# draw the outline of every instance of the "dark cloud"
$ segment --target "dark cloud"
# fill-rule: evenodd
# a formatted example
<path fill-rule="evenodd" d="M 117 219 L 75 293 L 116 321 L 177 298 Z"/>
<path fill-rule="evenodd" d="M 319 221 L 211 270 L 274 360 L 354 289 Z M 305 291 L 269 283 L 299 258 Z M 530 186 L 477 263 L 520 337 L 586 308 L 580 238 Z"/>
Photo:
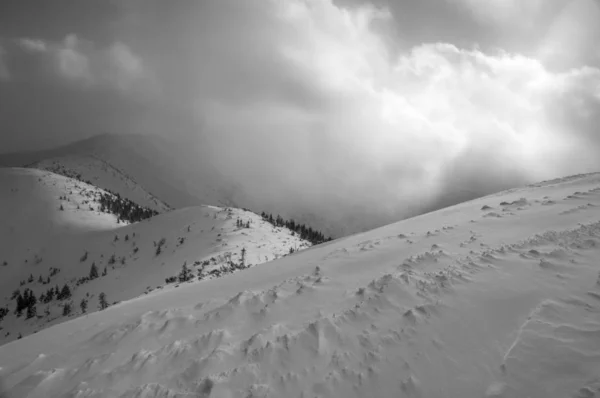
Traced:
<path fill-rule="evenodd" d="M 571 49 L 566 68 L 550 64 L 558 44 L 572 36 L 568 27 L 580 25 L 588 41 L 596 34 L 592 23 L 578 23 L 581 13 L 594 15 L 596 8 L 566 7 L 567 1 L 503 2 L 491 1 L 484 10 L 476 0 L 434 0 L 363 3 L 356 0 L 323 1 L 273 0 L 256 3 L 236 0 L 167 2 L 155 0 L 130 0 L 102 6 L 97 21 L 89 20 L 90 9 L 78 9 L 86 29 L 70 24 L 29 30 L 12 25 L 5 29 L 15 37 L 41 41 L 24 43 L 11 39 L 5 62 L 11 72 L 11 80 L 2 84 L 0 102 L 10 104 L 0 110 L 0 127 L 11 134 L 0 137 L 0 144 L 13 150 L 52 144 L 105 132 L 158 134 L 173 141 L 183 141 L 188 152 L 172 161 L 191 165 L 196 154 L 209 162 L 238 187 L 232 194 L 241 205 L 307 219 L 338 234 L 374 227 L 415 213 L 538 179 L 597 168 L 600 149 L 597 133 L 600 74 L 586 45 Z M 75 62 L 70 76 L 81 76 L 82 64 L 88 65 L 89 79 L 70 79 L 56 64 L 62 48 L 86 58 L 84 63 Z M 69 19 L 72 14 L 55 11 L 56 19 Z M 535 57 L 546 54 L 542 63 Z"/>
<path fill-rule="evenodd" d="M 75 33 L 101 44 L 112 42 L 116 38 L 113 23 L 121 14 L 121 8 L 118 1 L 110 0 L 106 1 L 100 0 L 58 0 L 48 1 L 26 0 L 5 0 L 0 3 L 0 37 L 10 39 L 23 37 L 40 38 L 56 41 L 61 40 L 68 34 Z"/>

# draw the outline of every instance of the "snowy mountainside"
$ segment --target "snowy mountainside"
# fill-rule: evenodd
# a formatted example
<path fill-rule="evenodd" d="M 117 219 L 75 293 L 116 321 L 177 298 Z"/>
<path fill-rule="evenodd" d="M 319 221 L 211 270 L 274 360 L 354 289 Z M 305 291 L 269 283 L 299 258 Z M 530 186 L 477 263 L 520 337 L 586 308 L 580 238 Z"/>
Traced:
<path fill-rule="evenodd" d="M 170 207 L 148 192 L 125 173 L 101 159 L 92 155 L 71 155 L 58 158 L 47 159 L 28 165 L 28 167 L 50 171 L 54 173 L 77 179 L 83 181 L 88 181 L 95 186 L 121 195 L 142 206 L 148 207 L 160 212 L 170 211 Z"/>
<path fill-rule="evenodd" d="M 178 287 L 183 267 L 187 270 L 183 279 L 187 282 L 214 278 L 274 259 L 312 245 L 287 229 L 275 227 L 255 214 L 244 210 L 206 206 L 190 207 L 157 215 L 149 209 L 142 210 L 142 216 L 148 217 L 139 222 L 131 222 L 127 215 L 113 215 L 110 209 L 117 203 L 122 207 L 128 202 L 98 188 L 74 179 L 37 169 L 0 169 L 0 214 L 2 221 L 0 253 L 0 307 L 6 311 L 0 322 L 0 344 L 24 336 L 83 313 L 82 301 L 87 301 L 86 313 L 97 311 L 100 292 L 104 293 L 109 304 L 147 294 L 156 289 L 170 289 Z M 20 316 L 16 312 L 20 296 L 25 299 Z M 62 298 L 57 298 L 66 285 L 70 292 Z M 112 198 L 110 204 L 102 200 Z"/>
<path fill-rule="evenodd" d="M 49 150 L 6 154 L 0 154 L 0 166 L 9 167 L 23 167 L 49 160 L 59 161 L 68 167 L 83 168 L 79 172 L 83 175 L 90 173 L 96 174 L 100 177 L 97 181 L 106 183 L 102 170 L 95 170 L 97 164 L 90 163 L 92 171 L 83 165 L 77 166 L 77 161 L 73 165 L 72 158 L 93 158 L 113 167 L 129 177 L 155 197 L 174 208 L 179 208 L 207 204 L 232 207 L 236 205 L 232 199 L 235 186 L 201 154 L 202 145 L 165 139 L 159 136 L 136 134 L 102 134 Z M 111 185 L 116 181 L 108 181 Z M 90 178 L 91 183 L 96 182 Z"/>
<path fill-rule="evenodd" d="M 600 211 L 600 174 L 590 174 L 514 189 L 320 245 L 269 263 L 209 281 L 205 280 L 153 292 L 0 346 L 0 369 L 8 397 L 299 397 L 504 397 L 574 397 L 600 397 L 600 348 L 597 341 L 600 330 Z"/>

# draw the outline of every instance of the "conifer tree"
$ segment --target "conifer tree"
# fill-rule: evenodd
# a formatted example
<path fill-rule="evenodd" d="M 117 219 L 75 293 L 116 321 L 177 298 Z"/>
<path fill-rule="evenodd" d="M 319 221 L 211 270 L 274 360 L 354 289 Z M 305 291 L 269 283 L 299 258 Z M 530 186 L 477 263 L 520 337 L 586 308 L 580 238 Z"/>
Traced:
<path fill-rule="evenodd" d="M 186 282 L 192 279 L 193 277 L 193 273 L 191 269 L 189 269 L 186 263 L 184 263 L 178 277 L 180 282 Z"/>
<path fill-rule="evenodd" d="M 98 278 L 98 270 L 95 264 L 96 263 L 92 263 L 89 274 L 89 278 L 92 280 Z"/>
<path fill-rule="evenodd" d="M 29 319 L 35 317 L 37 314 L 36 307 L 35 305 L 31 305 L 27 307 L 27 316 L 26 314 L 27 319 Z"/>
<path fill-rule="evenodd" d="M 22 313 L 23 309 L 26 307 L 25 300 L 23 296 L 19 293 L 19 294 L 16 299 L 16 308 L 15 312 L 18 318 L 19 317 L 23 314 Z"/>
<path fill-rule="evenodd" d="M 58 297 L 59 300 L 65 300 L 70 298 L 71 296 L 71 292 L 69 286 L 66 284 L 65 284 L 60 292 L 59 296 Z"/>
<path fill-rule="evenodd" d="M 101 292 L 99 296 L 99 306 L 101 310 L 103 310 L 107 308 L 109 306 L 107 301 L 106 298 L 106 294 L 103 292 Z"/>
<path fill-rule="evenodd" d="M 244 247 L 241 251 L 241 266 L 244 267 L 245 267 L 245 262 L 246 250 Z"/>
<path fill-rule="evenodd" d="M 82 313 L 86 313 L 87 309 L 87 300 L 84 298 L 83 298 L 80 303 L 80 307 L 82 311 Z"/>

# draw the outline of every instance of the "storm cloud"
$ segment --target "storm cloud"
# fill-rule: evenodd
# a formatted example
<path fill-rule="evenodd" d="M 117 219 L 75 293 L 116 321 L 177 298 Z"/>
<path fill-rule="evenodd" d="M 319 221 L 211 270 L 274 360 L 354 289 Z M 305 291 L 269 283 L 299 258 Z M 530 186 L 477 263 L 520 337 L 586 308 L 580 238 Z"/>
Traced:
<path fill-rule="evenodd" d="M 0 110 L 3 135 L 0 144 L 8 151 L 60 144 L 102 132 L 158 134 L 174 140 L 184 140 L 239 185 L 242 204 L 291 215 L 310 214 L 339 234 L 362 230 L 426 210 L 524 183 L 569 174 L 599 170 L 600 138 L 595 130 L 600 118 L 600 53 L 598 49 L 600 8 L 595 1 L 494 1 L 484 7 L 472 0 L 433 0 L 384 3 L 349 0 L 187 1 L 131 0 L 115 3 L 96 21 L 65 26 L 65 31 L 2 31 L 0 62 L 7 76 L 0 81 L 0 99 L 11 112 Z M 25 118 L 37 111 L 23 97 L 26 89 L 46 123 Z"/>

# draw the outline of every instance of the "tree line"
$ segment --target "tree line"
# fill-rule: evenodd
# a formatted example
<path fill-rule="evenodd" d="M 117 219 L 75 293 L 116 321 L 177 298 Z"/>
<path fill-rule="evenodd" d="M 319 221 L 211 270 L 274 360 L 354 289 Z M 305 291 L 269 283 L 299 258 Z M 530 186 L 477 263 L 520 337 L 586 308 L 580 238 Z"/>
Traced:
<path fill-rule="evenodd" d="M 131 223 L 138 222 L 152 217 L 159 214 L 156 210 L 141 206 L 126 198 L 122 198 L 119 194 L 108 191 L 110 193 L 101 193 L 98 201 L 100 205 L 99 210 L 102 212 L 116 214 L 120 220 L 127 221 Z"/>
<path fill-rule="evenodd" d="M 262 212 L 261 216 L 263 220 L 268 222 L 274 226 L 279 227 L 285 227 L 299 234 L 300 238 L 310 242 L 315 245 L 333 240 L 331 237 L 325 237 L 325 235 L 319 231 L 315 230 L 310 227 L 308 227 L 304 224 L 297 223 L 293 219 L 287 220 L 283 219 L 279 214 L 275 219 L 272 214 Z"/>

